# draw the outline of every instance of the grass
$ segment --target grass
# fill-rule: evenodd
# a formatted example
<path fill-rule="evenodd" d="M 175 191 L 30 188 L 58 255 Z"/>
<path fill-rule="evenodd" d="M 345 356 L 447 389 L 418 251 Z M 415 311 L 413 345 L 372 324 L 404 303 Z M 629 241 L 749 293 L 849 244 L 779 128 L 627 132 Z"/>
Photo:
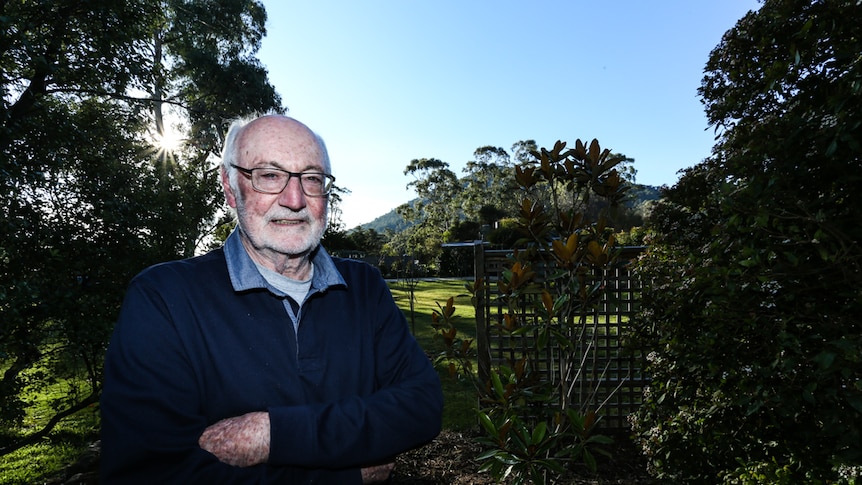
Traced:
<path fill-rule="evenodd" d="M 438 309 L 437 303 L 443 305 L 449 297 L 454 297 L 457 319 L 455 323 L 459 336 L 466 338 L 475 338 L 475 315 L 471 300 L 471 295 L 467 292 L 464 281 L 452 279 L 436 279 L 417 282 L 415 289 L 416 300 L 412 316 L 409 307 L 409 292 L 406 287 L 398 282 L 391 283 L 390 287 L 397 303 L 404 312 L 420 346 L 432 355 L 444 350 L 443 344 L 435 337 L 435 332 L 432 326 L 432 312 Z M 441 375 L 444 397 L 443 428 L 456 431 L 464 431 L 477 427 L 477 420 L 474 410 L 477 399 L 475 388 L 471 382 L 454 378 L 447 375 Z"/>
<path fill-rule="evenodd" d="M 459 318 L 456 325 L 460 334 L 475 337 L 475 318 L 470 296 L 466 290 L 464 281 L 455 279 L 436 279 L 418 282 L 414 292 L 416 296 L 413 315 L 409 309 L 409 292 L 406 287 L 399 282 L 390 282 L 390 288 L 397 304 L 404 312 L 410 326 L 417 340 L 426 351 L 435 351 L 444 349 L 434 337 L 431 315 L 434 310 L 438 310 L 437 304 L 444 304 L 449 297 L 455 297 L 456 314 Z"/>
<path fill-rule="evenodd" d="M 35 483 L 43 483 L 49 478 L 57 474 L 70 464 L 75 462 L 86 450 L 95 437 L 88 437 L 76 430 L 59 433 L 46 441 L 20 449 L 3 457 L 0 463 L 0 483 L 7 485 L 29 485 Z"/>
<path fill-rule="evenodd" d="M 57 425 L 51 435 L 36 444 L 24 447 L 0 458 L 0 485 L 26 485 L 44 482 L 78 459 L 98 437 L 99 418 L 97 406 L 92 406 L 66 418 Z M 52 403 L 59 395 L 68 391 L 67 383 L 60 381 L 50 387 L 48 391 L 31 396 L 34 405 L 29 408 L 21 428 L 0 431 L 0 447 L 11 442 L 17 438 L 42 427 L 53 415 Z"/>
<path fill-rule="evenodd" d="M 45 482 L 82 456 L 94 440 L 98 439 L 99 416 L 97 407 L 91 407 L 67 418 L 58 425 L 50 437 L 38 443 L 0 457 L 0 485 L 21 485 Z M 456 313 L 459 317 L 456 323 L 460 336 L 475 338 L 475 324 L 474 311 L 463 280 L 430 280 L 418 282 L 414 292 L 416 298 L 413 315 L 409 310 L 409 292 L 398 282 L 391 283 L 390 287 L 398 305 L 404 312 L 418 342 L 431 355 L 443 350 L 442 344 L 434 336 L 431 315 L 438 302 L 442 304 L 450 297 L 455 297 Z M 446 376 L 441 376 L 445 401 L 443 419 L 444 429 L 460 431 L 476 427 L 476 419 L 473 409 L 476 402 L 476 393 L 471 383 Z M 36 404 L 29 412 L 22 429 L 0 431 L 0 447 L 21 435 L 42 425 L 53 414 L 50 404 L 56 394 L 67 391 L 63 383 L 58 383 L 49 391 L 34 397 Z"/>

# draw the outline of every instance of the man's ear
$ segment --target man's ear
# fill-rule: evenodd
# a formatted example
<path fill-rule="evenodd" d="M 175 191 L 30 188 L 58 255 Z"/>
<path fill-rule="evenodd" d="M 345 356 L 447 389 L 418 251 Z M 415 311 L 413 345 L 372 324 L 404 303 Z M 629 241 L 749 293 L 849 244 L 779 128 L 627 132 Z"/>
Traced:
<path fill-rule="evenodd" d="M 225 196 L 227 204 L 232 208 L 236 209 L 237 206 L 236 201 L 236 195 L 230 185 L 229 177 L 227 171 L 223 165 L 221 168 L 221 182 Z"/>

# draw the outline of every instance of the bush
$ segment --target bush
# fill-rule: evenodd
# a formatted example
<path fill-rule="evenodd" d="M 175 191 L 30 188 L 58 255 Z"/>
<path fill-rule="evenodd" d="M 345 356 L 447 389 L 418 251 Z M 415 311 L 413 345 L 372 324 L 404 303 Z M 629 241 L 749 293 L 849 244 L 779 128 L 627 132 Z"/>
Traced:
<path fill-rule="evenodd" d="M 711 122 L 726 127 L 711 158 L 687 171 L 651 214 L 650 248 L 638 267 L 647 286 L 642 295 L 642 313 L 634 324 L 652 383 L 632 423 L 655 476 L 672 481 L 744 483 L 798 483 L 851 482 L 862 461 L 862 252 L 860 173 L 862 162 L 862 67 L 860 63 L 862 10 L 858 2 L 830 1 L 766 0 L 761 9 L 743 18 L 711 55 L 701 90 Z"/>

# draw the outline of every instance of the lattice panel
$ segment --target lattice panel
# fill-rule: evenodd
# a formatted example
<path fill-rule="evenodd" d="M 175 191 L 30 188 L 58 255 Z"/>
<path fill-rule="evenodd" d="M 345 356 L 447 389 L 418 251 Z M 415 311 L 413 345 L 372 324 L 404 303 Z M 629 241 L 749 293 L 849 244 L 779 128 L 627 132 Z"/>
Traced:
<path fill-rule="evenodd" d="M 572 381 L 578 390 L 570 401 L 572 405 L 579 406 L 581 402 L 587 402 L 602 403 L 600 426 L 604 429 L 617 430 L 628 429 L 627 417 L 640 403 L 645 380 L 633 356 L 626 355 L 622 348 L 621 338 L 628 331 L 627 323 L 637 310 L 640 284 L 631 274 L 626 264 L 621 264 L 605 273 L 606 289 L 595 312 L 588 317 L 589 338 L 595 336 L 594 345 L 586 354 L 587 358 L 580 375 Z M 560 348 L 550 343 L 541 355 L 533 355 L 535 335 L 506 335 L 492 327 L 503 324 L 503 315 L 508 311 L 499 300 L 497 282 L 508 265 L 509 251 L 486 251 L 480 246 L 476 247 L 476 276 L 484 280 L 484 297 L 476 310 L 477 336 L 480 360 L 479 365 L 480 375 L 486 378 L 489 369 L 501 363 L 507 364 L 519 360 L 529 353 L 533 368 L 544 379 L 558 379 Z M 624 248 L 619 261 L 626 262 L 633 260 L 644 248 Z M 518 316 L 526 323 L 537 321 L 536 315 L 523 312 Z M 529 309 L 533 305 L 518 305 Z M 539 298 L 538 294 L 526 298 Z"/>

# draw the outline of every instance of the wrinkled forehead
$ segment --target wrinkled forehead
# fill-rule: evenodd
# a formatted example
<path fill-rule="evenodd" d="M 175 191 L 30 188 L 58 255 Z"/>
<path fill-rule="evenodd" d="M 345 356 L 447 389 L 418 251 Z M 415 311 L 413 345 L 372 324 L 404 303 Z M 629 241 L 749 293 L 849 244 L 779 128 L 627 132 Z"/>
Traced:
<path fill-rule="evenodd" d="M 253 121 L 247 125 L 237 140 L 239 159 L 245 163 L 259 164 L 275 162 L 282 164 L 289 164 L 294 170 L 305 170 L 313 166 L 329 172 L 328 160 L 325 153 L 325 149 L 319 137 L 304 124 L 291 118 L 283 117 L 263 117 Z"/>

